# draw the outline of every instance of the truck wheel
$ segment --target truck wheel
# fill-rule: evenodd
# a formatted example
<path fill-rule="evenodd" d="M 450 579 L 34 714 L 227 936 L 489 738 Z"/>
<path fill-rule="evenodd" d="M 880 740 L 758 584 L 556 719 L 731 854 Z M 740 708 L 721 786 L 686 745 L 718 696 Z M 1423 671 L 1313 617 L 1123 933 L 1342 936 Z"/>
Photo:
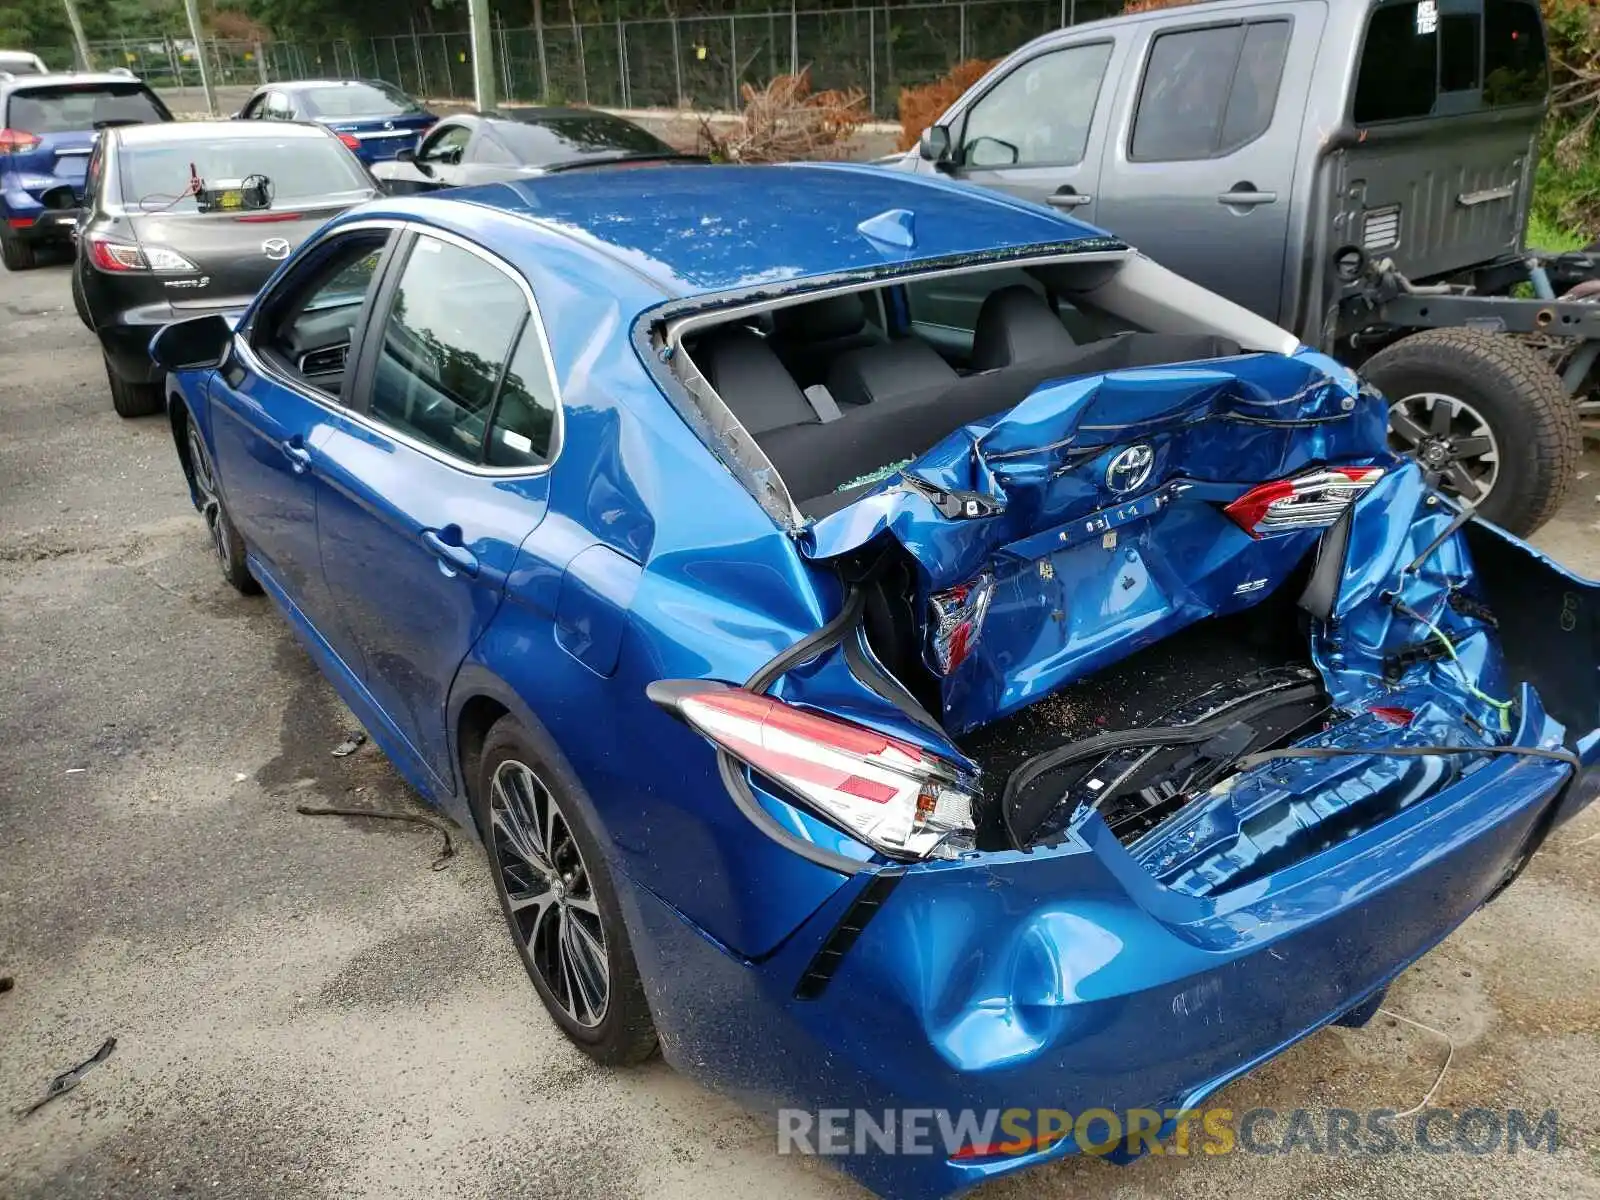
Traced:
<path fill-rule="evenodd" d="M 1520 536 L 1531 534 L 1554 514 L 1575 474 L 1582 444 L 1576 408 L 1554 371 L 1534 352 L 1506 337 L 1471 329 L 1432 329 L 1404 337 L 1367 360 L 1360 372 L 1390 403 L 1390 439 L 1393 449 L 1416 458 L 1435 485 L 1476 505 L 1481 516 Z"/>

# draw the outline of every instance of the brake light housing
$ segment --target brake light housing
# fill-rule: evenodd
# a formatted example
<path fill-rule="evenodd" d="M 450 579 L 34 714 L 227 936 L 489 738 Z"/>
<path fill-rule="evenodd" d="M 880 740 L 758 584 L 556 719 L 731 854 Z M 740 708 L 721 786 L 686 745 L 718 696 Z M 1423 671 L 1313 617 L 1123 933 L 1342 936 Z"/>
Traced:
<path fill-rule="evenodd" d="M 0 156 L 26 153 L 38 147 L 43 139 L 29 131 L 7 128 L 0 128 Z"/>
<path fill-rule="evenodd" d="M 342 132 L 337 134 L 338 138 L 344 146 L 353 151 L 359 151 L 361 144 L 360 139 L 349 133 Z"/>
<path fill-rule="evenodd" d="M 939 674 L 948 676 L 966 659 L 980 637 L 984 620 L 994 592 L 995 580 L 991 574 L 985 572 L 964 584 L 929 596 L 930 618 L 928 627 L 930 664 Z"/>
<path fill-rule="evenodd" d="M 144 272 L 169 273 L 193 272 L 199 268 L 177 252 L 156 245 L 147 247 L 94 234 L 84 239 L 89 252 L 91 262 L 97 269 L 110 273 Z"/>
<path fill-rule="evenodd" d="M 716 682 L 664 681 L 651 685 L 649 696 L 721 749 L 792 794 L 816 814 L 886 855 L 899 858 L 950 857 L 972 847 L 974 828 L 970 785 L 954 765 L 912 744 L 850 721 L 793 706 L 779 699 Z"/>
<path fill-rule="evenodd" d="M 1334 524 L 1357 498 L 1374 486 L 1386 473 L 1384 468 L 1371 466 L 1329 466 L 1293 478 L 1265 483 L 1251 489 L 1225 507 L 1224 512 L 1250 537 L 1257 539 L 1309 529 L 1324 529 Z"/>

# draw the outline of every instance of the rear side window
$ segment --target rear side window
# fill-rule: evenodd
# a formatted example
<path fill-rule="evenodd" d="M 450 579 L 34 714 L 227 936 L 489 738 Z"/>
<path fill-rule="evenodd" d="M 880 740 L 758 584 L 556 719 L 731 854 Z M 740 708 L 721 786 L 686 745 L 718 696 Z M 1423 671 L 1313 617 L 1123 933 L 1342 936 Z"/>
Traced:
<path fill-rule="evenodd" d="M 1177 161 L 1213 158 L 1228 155 L 1260 137 L 1269 128 L 1277 100 L 1291 28 L 1286 19 L 1239 25 L 1186 30 L 1158 35 L 1153 42 L 1136 112 L 1129 157 L 1136 161 Z"/>
<path fill-rule="evenodd" d="M 1536 7 L 1525 0 L 1484 0 L 1484 27 L 1483 100 L 1486 105 L 1493 107 L 1543 101 L 1548 87 L 1547 56 L 1541 21 Z"/>
<path fill-rule="evenodd" d="M 11 94 L 5 115 L 5 127 L 37 134 L 93 130 L 107 125 L 151 123 L 169 119 L 167 113 L 141 84 L 73 84 L 24 89 Z"/>
<path fill-rule="evenodd" d="M 548 359 L 535 321 L 530 320 L 525 324 L 496 401 L 484 457 L 489 465 L 504 467 L 535 466 L 550 459 L 555 433 L 556 400 Z"/>
<path fill-rule="evenodd" d="M 417 239 L 405 265 L 386 318 L 371 393 L 371 415 L 394 428 L 465 461 L 481 463 L 492 409 L 513 345 L 530 313 L 521 288 L 503 271 L 472 252 L 423 235 Z"/>

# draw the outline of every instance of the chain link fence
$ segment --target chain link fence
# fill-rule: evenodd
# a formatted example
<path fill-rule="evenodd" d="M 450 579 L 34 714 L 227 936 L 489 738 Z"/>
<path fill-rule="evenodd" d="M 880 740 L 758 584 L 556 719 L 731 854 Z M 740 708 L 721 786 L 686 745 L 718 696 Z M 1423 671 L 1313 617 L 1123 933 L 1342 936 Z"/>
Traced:
<path fill-rule="evenodd" d="M 900 88 L 929 83 L 963 60 L 997 58 L 1043 32 L 1120 12 L 1123 0 L 947 0 L 939 2 L 708 17 L 684 17 L 509 28 L 495 22 L 493 32 L 499 90 L 505 101 L 585 104 L 625 108 L 738 109 L 741 84 L 762 84 L 775 75 L 809 66 L 814 89 L 860 87 L 877 117 L 895 117 Z M 321 77 L 383 79 L 416 96 L 438 100 L 472 97 L 471 43 L 467 33 L 408 33 L 327 41 L 276 40 L 263 43 L 175 38 L 102 40 L 91 44 L 97 67 L 124 66 L 158 86 L 197 87 L 202 53 L 215 85 L 227 86 Z M 46 61 L 71 61 L 68 51 Z"/>

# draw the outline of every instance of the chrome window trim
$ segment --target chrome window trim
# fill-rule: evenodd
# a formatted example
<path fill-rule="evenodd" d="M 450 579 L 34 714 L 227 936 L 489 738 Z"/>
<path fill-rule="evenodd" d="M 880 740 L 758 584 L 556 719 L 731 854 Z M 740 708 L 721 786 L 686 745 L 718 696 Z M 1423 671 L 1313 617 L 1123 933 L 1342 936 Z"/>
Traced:
<path fill-rule="evenodd" d="M 234 351 L 248 368 L 328 410 L 468 475 L 499 479 L 533 478 L 547 473 L 559 459 L 565 445 L 564 403 L 544 322 L 530 285 L 515 268 L 489 251 L 452 232 L 406 220 L 383 218 L 352 222 L 332 229 L 312 243 L 312 248 L 354 231 L 378 229 L 401 233 L 415 232 L 420 236 L 430 236 L 474 254 L 513 280 L 522 292 L 528 306 L 531 325 L 537 334 L 555 407 L 552 431 L 552 451 L 543 463 L 524 467 L 498 467 L 465 461 L 365 413 L 341 404 L 338 399 L 310 385 L 308 381 L 292 379 L 257 353 L 244 333 L 235 330 Z M 513 343 L 507 352 L 514 355 L 517 343 Z"/>

